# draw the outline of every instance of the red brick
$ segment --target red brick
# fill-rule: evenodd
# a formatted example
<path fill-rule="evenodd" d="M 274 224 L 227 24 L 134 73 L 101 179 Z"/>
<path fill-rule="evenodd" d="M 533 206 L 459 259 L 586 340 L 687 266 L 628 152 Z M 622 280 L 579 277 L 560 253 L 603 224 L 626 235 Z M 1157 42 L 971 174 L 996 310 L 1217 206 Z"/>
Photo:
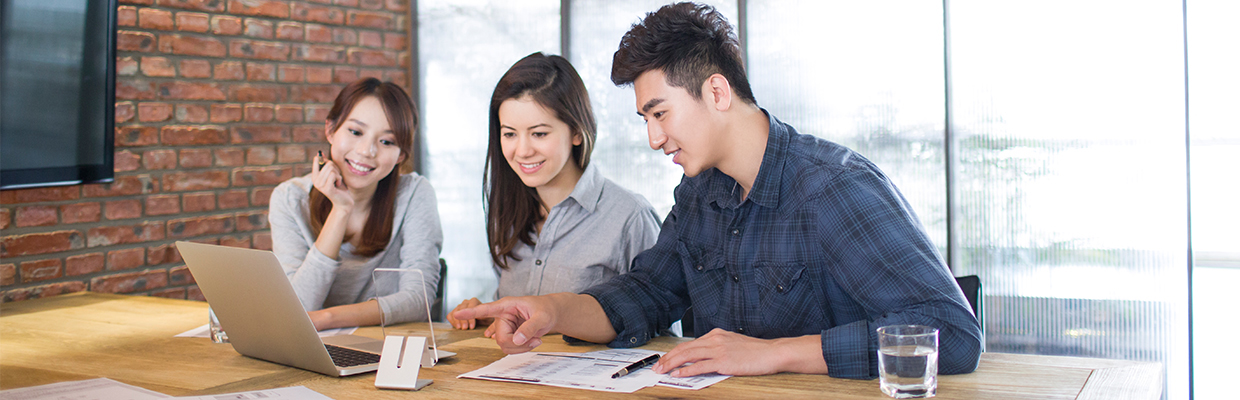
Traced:
<path fill-rule="evenodd" d="M 187 266 L 178 266 L 170 269 L 169 272 L 169 280 L 170 284 L 179 286 L 193 284 L 196 282 Z"/>
<path fill-rule="evenodd" d="M 161 129 L 162 142 L 166 145 L 174 146 L 189 145 L 200 145 L 223 144 L 227 142 L 227 135 L 223 128 L 218 126 L 209 126 L 196 125 L 192 126 L 166 126 Z"/>
<path fill-rule="evenodd" d="M 11 211 L 8 209 L 0 209 L 0 229 L 9 229 L 11 222 Z"/>
<path fill-rule="evenodd" d="M 252 18 L 246 18 L 244 21 L 244 35 L 252 37 L 271 39 L 274 37 L 274 25 L 269 21 Z"/>
<path fill-rule="evenodd" d="M 107 270 L 113 271 L 137 268 L 145 265 L 145 248 L 133 248 L 131 249 L 109 251 L 107 254 Z"/>
<path fill-rule="evenodd" d="M 2 195 L 2 203 L 10 204 L 51 201 L 70 200 L 79 198 L 79 191 L 77 186 L 62 186 L 56 187 L 10 190 L 0 191 Z"/>
<path fill-rule="evenodd" d="M 334 79 L 335 83 L 343 83 L 347 84 L 357 80 L 358 76 L 357 72 L 357 68 L 351 67 L 341 67 L 339 66 L 335 68 Z"/>
<path fill-rule="evenodd" d="M 48 226 L 57 224 L 57 207 L 53 206 L 27 206 L 17 208 L 14 221 L 17 227 Z"/>
<path fill-rule="evenodd" d="M 225 11 L 225 5 L 223 1 L 219 0 L 157 0 L 158 6 L 208 12 L 219 13 Z"/>
<path fill-rule="evenodd" d="M 376 10 L 384 8 L 385 4 L 384 0 L 361 0 L 359 6 L 364 9 Z"/>
<path fill-rule="evenodd" d="M 296 45 L 292 53 L 292 59 L 296 61 L 309 61 L 326 63 L 343 64 L 346 60 L 346 49 L 342 46 L 312 45 L 307 44 Z"/>
<path fill-rule="evenodd" d="M 358 34 L 358 45 L 366 47 L 383 47 L 383 34 L 373 31 L 360 31 Z"/>
<path fill-rule="evenodd" d="M 141 202 L 136 199 L 126 199 L 106 202 L 104 208 L 104 214 L 106 218 L 110 220 L 129 219 L 141 217 L 142 213 L 142 209 Z"/>
<path fill-rule="evenodd" d="M 176 248 L 175 245 L 170 243 L 162 245 L 149 247 L 147 249 L 147 262 L 151 265 L 156 265 L 170 263 L 178 263 L 183 261 Z"/>
<path fill-rule="evenodd" d="M 157 45 L 157 41 L 155 35 L 151 33 L 121 30 L 117 32 L 117 51 L 155 52 Z"/>
<path fill-rule="evenodd" d="M 251 103 L 245 105 L 244 112 L 244 120 L 247 122 L 270 122 L 274 117 L 274 110 L 272 105 L 259 103 Z"/>
<path fill-rule="evenodd" d="M 292 170 L 287 167 L 280 167 L 254 167 L 240 168 L 233 171 L 233 182 L 234 187 L 249 186 L 276 185 L 288 179 L 292 178 Z"/>
<path fill-rule="evenodd" d="M 353 64 L 369 66 L 382 66 L 393 67 L 397 66 L 397 58 L 395 53 L 390 51 L 354 48 L 348 50 L 348 55 L 349 63 Z"/>
<path fill-rule="evenodd" d="M 215 66 L 215 80 L 243 80 L 245 77 L 245 73 L 243 64 L 239 62 L 221 62 Z"/>
<path fill-rule="evenodd" d="M 114 122 L 118 124 L 131 121 L 135 115 L 135 108 L 133 103 L 127 101 L 125 102 L 116 102 L 114 108 Z"/>
<path fill-rule="evenodd" d="M 58 278 L 62 276 L 62 261 L 59 259 L 50 259 L 34 261 L 22 262 L 20 266 L 22 282 L 27 283 L 38 281 Z"/>
<path fill-rule="evenodd" d="M 209 112 L 206 106 L 194 104 L 177 104 L 175 111 L 175 117 L 178 122 L 193 123 L 204 123 L 209 122 Z"/>
<path fill-rule="evenodd" d="M 60 206 L 60 212 L 63 224 L 67 224 L 91 222 L 99 222 L 101 215 L 101 207 L 100 203 L 93 203 L 81 203 L 64 205 Z"/>
<path fill-rule="evenodd" d="M 244 151 L 239 148 L 224 148 L 214 150 L 215 164 L 219 166 L 240 166 L 244 165 Z"/>
<path fill-rule="evenodd" d="M 157 103 L 143 102 L 138 105 L 138 119 L 142 122 L 154 122 L 165 121 L 171 118 L 173 110 L 172 106 L 167 103 Z"/>
<path fill-rule="evenodd" d="M 73 281 L 71 282 L 62 282 L 25 288 L 10 290 L 4 293 L 3 297 L 0 302 L 11 302 L 39 298 L 51 297 L 63 294 L 86 291 L 86 284 L 82 282 Z"/>
<path fill-rule="evenodd" d="M 335 0 L 331 2 L 337 5 L 348 7 L 357 7 L 358 4 L 358 0 Z"/>
<path fill-rule="evenodd" d="M 292 166 L 293 170 L 293 176 L 304 176 L 310 174 L 312 169 L 310 165 L 297 164 Z"/>
<path fill-rule="evenodd" d="M 278 42 L 255 41 L 244 39 L 235 39 L 230 41 L 229 48 L 231 57 L 240 58 L 269 60 L 276 61 L 284 61 L 289 59 L 289 48 L 287 44 Z"/>
<path fill-rule="evenodd" d="M 164 186 L 165 190 L 174 192 L 183 191 L 194 191 L 216 189 L 224 188 L 229 186 L 229 180 L 228 173 L 224 171 L 194 171 L 192 172 L 177 172 L 165 174 L 163 177 Z"/>
<path fill-rule="evenodd" d="M 254 249 L 269 250 L 269 252 L 272 248 L 272 242 L 270 232 L 259 232 L 254 234 L 253 237 L 252 244 Z"/>
<path fill-rule="evenodd" d="M 146 5 L 149 6 L 154 4 L 154 0 L 120 0 L 118 3 L 123 4 Z"/>
<path fill-rule="evenodd" d="M 139 272 L 120 274 L 93 278 L 90 283 L 91 291 L 103 293 L 129 293 L 167 287 L 167 271 L 160 269 Z"/>
<path fill-rule="evenodd" d="M 0 257 L 12 257 L 52 253 L 83 248 L 83 239 L 80 232 L 73 230 L 59 231 L 0 237 Z"/>
<path fill-rule="evenodd" d="M 139 27 L 144 29 L 165 30 L 174 30 L 174 23 L 172 13 L 165 10 L 150 8 L 143 8 L 138 10 L 139 23 Z"/>
<path fill-rule="evenodd" d="M 251 248 L 251 242 L 249 236 L 237 237 L 229 236 L 225 236 L 220 238 L 220 245 L 225 246 L 235 247 L 242 248 Z"/>
<path fill-rule="evenodd" d="M 277 0 L 229 0 L 228 5 L 228 12 L 231 14 L 267 17 L 281 19 L 287 19 L 289 16 L 289 5 L 287 1 Z"/>
<path fill-rule="evenodd" d="M 179 163 L 182 168 L 201 168 L 210 167 L 212 164 L 213 157 L 210 149 L 181 149 L 179 155 Z"/>
<path fill-rule="evenodd" d="M 183 195 L 183 204 L 182 208 L 185 213 L 192 213 L 206 211 L 211 211 L 216 209 L 216 197 L 214 193 L 210 192 L 202 192 Z"/>
<path fill-rule="evenodd" d="M 64 268 L 64 276 L 74 276 L 92 274 L 103 271 L 105 264 L 105 258 L 103 253 L 91 253 L 81 255 L 73 256 L 66 258 Z"/>
<path fill-rule="evenodd" d="M 304 29 L 303 24 L 296 22 L 285 21 L 277 23 L 276 27 L 275 38 L 283 40 L 296 41 L 300 41 L 304 39 Z"/>
<path fill-rule="evenodd" d="M 406 76 L 404 72 L 400 70 L 389 70 L 385 72 L 383 80 L 394 83 L 402 87 L 407 93 L 410 92 L 409 82 L 407 81 Z"/>
<path fill-rule="evenodd" d="M 239 104 L 211 104 L 211 123 L 223 123 L 240 121 L 243 115 L 242 106 Z"/>
<path fill-rule="evenodd" d="M 331 28 L 323 25 L 315 24 L 305 24 L 305 38 L 307 42 L 329 43 L 333 40 L 332 35 Z"/>
<path fill-rule="evenodd" d="M 367 69 L 361 69 L 358 75 L 359 79 L 362 78 L 373 78 L 383 80 L 383 70 L 377 69 L 365 68 Z"/>
<path fill-rule="evenodd" d="M 263 143 L 285 143 L 289 141 L 289 135 L 287 127 L 283 126 L 242 125 L 244 126 L 235 126 L 230 129 L 232 142 L 234 144 Z"/>
<path fill-rule="evenodd" d="M 298 105 L 277 105 L 275 108 L 275 117 L 278 122 L 287 123 L 298 123 L 302 122 L 303 114 L 302 106 Z"/>
<path fill-rule="evenodd" d="M 225 100 L 225 94 L 216 83 L 206 83 L 175 81 L 161 83 L 159 86 L 161 96 L 166 99 L 193 100 Z"/>
<path fill-rule="evenodd" d="M 211 29 L 213 34 L 220 35 L 238 35 L 242 33 L 243 27 L 241 18 L 230 16 L 214 16 L 211 21 Z"/>
<path fill-rule="evenodd" d="M 328 66 L 305 66 L 306 80 L 309 83 L 316 83 L 321 84 L 332 83 L 332 68 Z"/>
<path fill-rule="evenodd" d="M 251 203 L 255 206 L 265 206 L 269 205 L 270 197 L 274 190 L 274 187 L 258 187 L 260 188 L 255 188 L 251 196 Z"/>
<path fill-rule="evenodd" d="M 0 286 L 5 286 L 12 285 L 16 283 L 16 264 L 4 264 L 0 266 Z"/>
<path fill-rule="evenodd" d="M 383 33 L 384 41 L 384 47 L 394 50 L 408 50 L 407 39 L 406 41 L 407 36 L 403 33 Z"/>
<path fill-rule="evenodd" d="M 349 26 L 362 27 L 384 30 L 393 30 L 395 26 L 395 17 L 392 13 L 384 12 L 361 11 L 349 10 L 347 16 Z"/>
<path fill-rule="evenodd" d="M 205 297 L 197 286 L 194 286 L 186 288 L 186 300 L 206 301 Z"/>
<path fill-rule="evenodd" d="M 257 212 L 237 214 L 236 219 L 236 226 L 238 232 L 247 231 L 262 230 L 268 228 L 268 219 L 266 211 L 257 211 Z"/>
<path fill-rule="evenodd" d="M 157 93 L 155 86 L 152 82 L 138 80 L 124 79 L 119 79 L 116 84 L 116 98 L 119 100 L 151 100 L 157 98 Z"/>
<path fill-rule="evenodd" d="M 281 64 L 278 68 L 277 78 L 280 82 L 289 83 L 301 83 L 305 78 L 305 71 L 302 66 L 293 64 Z"/>
<path fill-rule="evenodd" d="M 203 60 L 182 60 L 180 63 L 180 71 L 182 77 L 191 78 L 210 78 L 212 73 L 212 68 L 210 62 Z"/>
<path fill-rule="evenodd" d="M 332 32 L 333 42 L 337 44 L 356 45 L 358 41 L 358 37 L 357 32 L 352 29 L 342 28 L 333 28 Z"/>
<path fill-rule="evenodd" d="M 309 125 L 305 126 L 298 126 L 293 128 L 293 142 L 302 143 L 326 143 L 326 134 L 324 125 Z"/>
<path fill-rule="evenodd" d="M 127 126 L 117 128 L 115 142 L 117 146 L 127 147 L 148 146 L 158 144 L 159 138 L 159 132 L 157 127 Z"/>
<path fill-rule="evenodd" d="M 305 115 L 305 121 L 310 122 L 323 122 L 327 120 L 327 116 L 330 111 L 331 106 L 317 105 L 304 105 Z"/>
<path fill-rule="evenodd" d="M 256 84 L 240 84 L 238 85 L 230 85 L 228 89 L 228 97 L 234 101 L 249 102 L 280 102 L 284 100 L 287 90 L 284 85 Z"/>
<path fill-rule="evenodd" d="M 249 207 L 248 195 L 245 189 L 241 189 L 239 190 L 232 190 L 221 193 L 218 197 L 218 204 L 221 209 L 227 209 L 244 208 Z"/>
<path fill-rule="evenodd" d="M 276 67 L 274 64 L 262 63 L 246 63 L 246 79 L 250 81 L 275 81 L 276 77 Z"/>
<path fill-rule="evenodd" d="M 146 214 L 150 216 L 166 215 L 175 214 L 180 212 L 179 199 L 179 195 L 153 195 L 145 198 Z"/>
<path fill-rule="evenodd" d="M 168 237 L 173 238 L 180 238 L 216 234 L 228 233 L 234 231 L 234 219 L 228 215 L 218 215 L 214 216 L 210 216 L 170 220 L 167 224 Z"/>
<path fill-rule="evenodd" d="M 192 12 L 178 12 L 176 15 L 176 21 L 177 29 L 181 31 L 196 32 L 203 33 L 208 32 L 211 28 L 210 23 L 210 19 L 208 14 Z"/>
<path fill-rule="evenodd" d="M 309 85 L 305 86 L 297 86 L 290 88 L 290 101 L 295 102 L 330 103 L 334 103 L 335 98 L 343 87 L 343 85 Z"/>
<path fill-rule="evenodd" d="M 167 58 L 161 57 L 141 57 L 141 70 L 144 75 L 152 77 L 174 77 L 176 73 L 174 68 Z"/>
<path fill-rule="evenodd" d="M 385 5 L 386 9 L 390 11 L 395 11 L 399 12 L 408 10 L 408 0 L 386 0 Z"/>
<path fill-rule="evenodd" d="M 227 50 L 223 42 L 218 39 L 210 37 L 186 36 L 178 34 L 160 35 L 160 48 L 163 52 L 173 54 L 212 57 L 225 57 L 227 54 Z"/>
<path fill-rule="evenodd" d="M 117 176 L 112 183 L 92 184 L 82 185 L 82 195 L 85 197 L 107 197 L 132 195 L 148 193 L 154 190 L 149 177 L 144 175 L 142 176 L 124 175 L 126 176 Z"/>
<path fill-rule="evenodd" d="M 144 167 L 149 170 L 170 169 L 175 169 L 177 165 L 177 156 L 175 150 L 165 149 L 145 151 L 142 162 Z"/>
<path fill-rule="evenodd" d="M 335 25 L 343 25 L 345 18 L 345 14 L 340 8 L 310 5 L 302 2 L 292 2 L 292 19 L 302 21 L 309 21 Z"/>
<path fill-rule="evenodd" d="M 118 57 L 116 61 L 117 75 L 120 76 L 131 76 L 136 75 L 139 69 L 137 60 L 132 57 Z"/>
<path fill-rule="evenodd" d="M 271 147 L 265 146 L 260 146 L 248 148 L 246 157 L 248 165 L 270 165 L 275 162 L 276 154 L 275 150 Z"/>
<path fill-rule="evenodd" d="M 141 156 L 128 150 L 114 152 L 114 172 L 128 172 L 135 171 L 140 168 Z"/>
<path fill-rule="evenodd" d="M 164 224 L 160 222 L 147 222 L 135 225 L 103 226 L 91 228 L 88 232 L 86 238 L 86 247 L 92 247 L 107 246 L 119 244 L 146 242 L 164 239 Z"/>
<path fill-rule="evenodd" d="M 186 289 L 182 287 L 177 287 L 175 288 L 170 288 L 153 291 L 149 294 L 152 297 L 157 297 L 175 299 L 186 299 Z"/>
<path fill-rule="evenodd" d="M 411 60 L 410 52 L 404 51 L 399 53 L 399 63 L 398 63 L 401 68 L 409 68 Z"/>
<path fill-rule="evenodd" d="M 132 27 L 137 25 L 137 9 L 132 6 L 121 6 L 117 8 L 117 23 L 118 27 Z"/>

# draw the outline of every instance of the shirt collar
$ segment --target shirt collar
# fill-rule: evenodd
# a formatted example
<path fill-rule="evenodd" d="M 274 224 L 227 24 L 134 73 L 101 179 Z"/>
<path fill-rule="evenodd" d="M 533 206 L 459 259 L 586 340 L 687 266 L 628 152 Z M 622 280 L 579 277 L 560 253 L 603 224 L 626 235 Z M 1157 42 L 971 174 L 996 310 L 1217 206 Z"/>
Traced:
<path fill-rule="evenodd" d="M 786 125 L 769 114 L 766 110 L 762 109 L 769 121 L 769 132 L 766 146 L 760 167 L 753 186 L 746 199 L 761 206 L 769 208 L 777 207 L 779 203 L 780 187 L 790 134 Z M 712 169 L 708 193 L 709 199 L 722 207 L 735 207 L 740 205 L 737 192 L 741 189 L 735 185 L 737 181 L 716 169 Z"/>
<path fill-rule="evenodd" d="M 597 170 L 594 164 L 589 164 L 585 170 L 572 191 L 568 197 L 574 200 L 587 211 L 593 213 L 600 201 L 604 182 L 604 178 Z M 571 160 L 568 162 L 575 162 Z"/>

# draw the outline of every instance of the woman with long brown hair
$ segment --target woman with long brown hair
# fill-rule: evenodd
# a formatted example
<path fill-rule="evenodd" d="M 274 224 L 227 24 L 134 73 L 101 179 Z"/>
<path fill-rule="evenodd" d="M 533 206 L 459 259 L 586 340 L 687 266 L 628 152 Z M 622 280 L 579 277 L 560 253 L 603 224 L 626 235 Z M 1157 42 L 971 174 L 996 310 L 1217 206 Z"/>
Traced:
<path fill-rule="evenodd" d="M 435 194 L 427 179 L 412 172 L 411 151 L 418 120 L 413 102 L 405 91 L 393 83 L 366 78 L 347 85 L 339 94 L 325 120 L 325 133 L 331 149 L 326 155 L 321 152 L 313 158 L 311 173 L 282 183 L 273 191 L 269 208 L 273 249 L 317 330 L 428 319 L 424 294 L 434 294 L 439 280 L 438 257 L 443 241 Z M 398 268 L 423 271 L 380 274 L 377 280 L 371 280 L 375 268 Z"/>
<path fill-rule="evenodd" d="M 564 57 L 534 53 L 515 63 L 502 77 L 494 90 L 490 104 L 489 145 L 483 185 L 489 249 L 499 281 L 496 297 L 535 295 L 559 292 L 577 292 L 628 271 L 634 256 L 656 243 L 659 229 L 659 220 L 652 206 L 642 197 L 603 177 L 590 160 L 596 137 L 596 124 L 585 85 L 575 70 Z M 462 302 L 447 319 L 458 329 L 473 329 L 478 321 L 457 319 L 454 312 L 482 304 L 477 298 Z"/>

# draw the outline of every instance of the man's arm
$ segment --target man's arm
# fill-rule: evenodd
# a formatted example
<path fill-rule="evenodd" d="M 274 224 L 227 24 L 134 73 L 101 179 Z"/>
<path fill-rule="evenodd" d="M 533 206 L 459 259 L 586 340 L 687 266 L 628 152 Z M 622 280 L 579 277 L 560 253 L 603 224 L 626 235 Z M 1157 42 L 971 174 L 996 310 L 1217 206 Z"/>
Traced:
<path fill-rule="evenodd" d="M 610 342 L 616 337 L 616 333 L 599 303 L 592 296 L 568 293 L 557 293 L 541 296 L 508 297 L 472 308 L 457 311 L 457 318 L 462 319 L 495 317 L 494 328 L 494 338 L 504 352 L 508 354 L 522 353 L 541 345 L 541 337 L 549 333 L 560 333 L 591 342 L 602 343 Z"/>
<path fill-rule="evenodd" d="M 759 339 L 717 328 L 695 340 L 679 345 L 662 357 L 653 367 L 655 373 L 666 373 L 670 371 L 672 376 L 679 377 L 693 376 L 713 372 L 732 376 L 765 375 L 786 372 L 813 374 L 827 374 L 828 368 L 822 356 L 821 337 L 816 335 L 774 339 Z M 687 363 L 694 364 L 675 369 Z"/>

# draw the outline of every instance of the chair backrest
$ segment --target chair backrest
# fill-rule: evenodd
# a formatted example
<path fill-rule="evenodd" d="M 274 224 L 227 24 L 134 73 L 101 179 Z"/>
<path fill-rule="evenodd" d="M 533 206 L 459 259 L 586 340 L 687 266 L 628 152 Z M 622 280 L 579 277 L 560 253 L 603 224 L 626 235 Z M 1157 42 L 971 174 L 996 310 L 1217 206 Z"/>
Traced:
<path fill-rule="evenodd" d="M 439 272 L 439 281 L 434 301 L 431 305 L 430 315 L 429 317 L 432 322 L 443 322 L 446 315 L 445 310 L 445 289 L 447 282 L 447 265 L 445 259 L 439 258 L 440 271 Z"/>
<path fill-rule="evenodd" d="M 970 305 L 979 323 L 982 334 L 982 346 L 984 352 L 985 346 L 985 326 L 983 318 L 984 314 L 983 297 L 983 288 L 979 277 L 975 275 L 968 275 L 954 278 L 961 289 Z"/>

